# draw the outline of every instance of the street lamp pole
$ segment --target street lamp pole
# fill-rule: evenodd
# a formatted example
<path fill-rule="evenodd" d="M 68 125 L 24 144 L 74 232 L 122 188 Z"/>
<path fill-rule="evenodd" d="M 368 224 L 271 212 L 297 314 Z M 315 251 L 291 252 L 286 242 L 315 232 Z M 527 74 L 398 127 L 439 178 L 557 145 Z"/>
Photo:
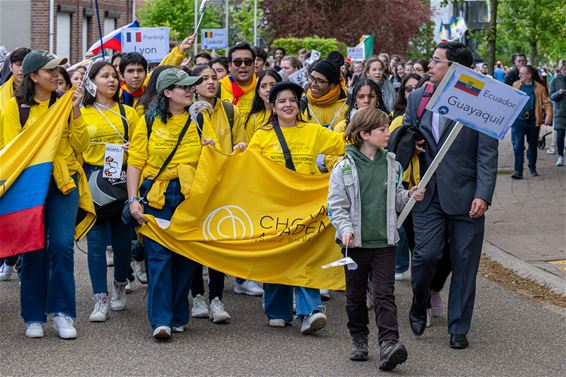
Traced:
<path fill-rule="evenodd" d="M 257 0 L 254 0 L 254 18 L 253 37 L 253 41 L 252 46 L 255 46 L 257 43 Z"/>

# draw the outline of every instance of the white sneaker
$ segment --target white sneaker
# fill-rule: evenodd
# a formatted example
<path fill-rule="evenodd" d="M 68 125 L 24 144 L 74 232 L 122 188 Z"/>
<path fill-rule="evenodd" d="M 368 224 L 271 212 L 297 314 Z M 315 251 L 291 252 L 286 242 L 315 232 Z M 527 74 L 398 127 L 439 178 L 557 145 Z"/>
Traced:
<path fill-rule="evenodd" d="M 147 275 L 146 271 L 145 262 L 143 261 L 138 261 L 134 260 L 133 262 L 133 266 L 134 276 L 143 284 L 147 284 Z"/>
<path fill-rule="evenodd" d="M 173 327 L 172 328 L 172 332 L 175 333 L 181 333 L 185 331 L 186 331 L 186 327 L 184 326 L 175 326 Z"/>
<path fill-rule="evenodd" d="M 251 296 L 262 296 L 264 293 L 264 291 L 260 286 L 258 282 L 250 280 L 246 280 L 241 284 L 237 282 L 236 283 L 234 288 L 234 292 L 237 294 L 243 294 Z"/>
<path fill-rule="evenodd" d="M 9 280 L 15 268 L 15 266 L 10 266 L 8 265 L 4 262 L 0 267 L 0 281 L 5 281 Z"/>
<path fill-rule="evenodd" d="M 546 152 L 547 154 L 551 155 L 556 153 L 556 152 L 555 148 L 551 146 L 551 147 L 548 148 Z"/>
<path fill-rule="evenodd" d="M 395 273 L 395 280 L 398 281 L 402 281 L 409 280 L 410 278 L 410 272 L 408 269 L 407 271 L 400 273 Z"/>
<path fill-rule="evenodd" d="M 110 305 L 110 309 L 114 311 L 120 311 L 126 309 L 126 287 L 127 283 L 120 283 L 114 282 L 111 296 Z"/>
<path fill-rule="evenodd" d="M 132 284 L 133 283 L 128 280 L 126 284 L 125 289 L 126 293 L 128 294 L 133 292 Z"/>
<path fill-rule="evenodd" d="M 191 316 L 194 318 L 209 318 L 209 310 L 206 301 L 205 297 L 200 294 L 197 295 L 197 296 L 193 298 L 192 305 Z"/>
<path fill-rule="evenodd" d="M 285 320 L 281 319 L 270 319 L 268 323 L 269 326 L 272 327 L 285 327 L 287 323 Z"/>
<path fill-rule="evenodd" d="M 564 164 L 564 157 L 562 156 L 558 156 L 556 163 L 556 166 L 563 166 Z M 2 280 L 1 278 L 0 276 L 0 280 Z"/>
<path fill-rule="evenodd" d="M 75 339 L 77 336 L 77 332 L 74 326 L 74 322 L 72 318 L 68 316 L 63 315 L 59 314 L 53 318 L 53 328 L 58 332 L 58 336 L 63 339 Z"/>
<path fill-rule="evenodd" d="M 108 295 L 105 293 L 94 294 L 93 298 L 95 303 L 94 308 L 92 312 L 89 317 L 89 322 L 105 322 L 107 319 L 109 311 Z"/>
<path fill-rule="evenodd" d="M 108 267 L 113 266 L 114 266 L 113 255 L 113 251 L 112 246 L 108 245 L 106 248 L 106 263 Z"/>
<path fill-rule="evenodd" d="M 159 326 L 153 331 L 152 335 L 155 339 L 162 340 L 167 340 L 171 338 L 171 328 L 167 326 Z"/>
<path fill-rule="evenodd" d="M 29 338 L 41 338 L 45 336 L 44 331 L 41 323 L 37 322 L 31 322 L 27 324 L 26 323 L 26 327 L 25 336 Z"/>
<path fill-rule="evenodd" d="M 230 314 L 225 310 L 223 304 L 217 296 L 211 301 L 210 306 L 210 320 L 214 323 L 230 322 L 231 318 Z"/>
<path fill-rule="evenodd" d="M 326 326 L 327 318 L 325 314 L 318 312 L 320 313 L 314 313 L 307 317 L 303 319 L 301 327 L 301 333 L 304 335 L 311 335 L 317 332 L 322 329 Z"/>

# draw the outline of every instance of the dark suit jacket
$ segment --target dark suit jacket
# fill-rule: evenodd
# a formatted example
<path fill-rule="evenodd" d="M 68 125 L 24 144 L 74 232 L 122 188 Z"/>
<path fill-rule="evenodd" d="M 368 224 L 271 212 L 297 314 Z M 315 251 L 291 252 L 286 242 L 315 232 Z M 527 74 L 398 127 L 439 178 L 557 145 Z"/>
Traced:
<path fill-rule="evenodd" d="M 424 200 L 415 204 L 414 212 L 426 211 L 435 192 L 437 191 L 442 210 L 449 215 L 460 215 L 469 213 L 474 198 L 481 198 L 491 203 L 495 187 L 498 162 L 498 140 L 464 126 L 438 167 L 426 188 Z M 424 154 L 421 159 L 428 168 L 445 140 L 455 125 L 455 121 L 449 121 L 442 133 L 439 142 L 435 141 L 432 131 L 432 112 L 425 110 L 420 123 L 420 130 L 426 141 Z M 408 99 L 407 109 L 403 122 L 403 126 L 416 125 L 417 112 L 419 104 L 424 92 L 424 87 L 411 93 Z M 421 178 L 425 172 L 421 171 Z"/>

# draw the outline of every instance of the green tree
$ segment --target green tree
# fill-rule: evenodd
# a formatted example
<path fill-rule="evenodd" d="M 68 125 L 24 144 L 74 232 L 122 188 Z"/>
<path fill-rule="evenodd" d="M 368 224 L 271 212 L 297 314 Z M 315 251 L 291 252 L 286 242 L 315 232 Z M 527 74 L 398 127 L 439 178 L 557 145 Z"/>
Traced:
<path fill-rule="evenodd" d="M 141 25 L 145 27 L 170 27 L 170 36 L 172 40 L 178 40 L 182 39 L 193 32 L 194 28 L 194 0 L 146 0 L 140 14 Z M 224 25 L 223 10 L 216 6 L 208 5 L 200 28 L 222 28 Z"/>
<path fill-rule="evenodd" d="M 430 22 L 420 25 L 415 35 L 411 39 L 409 43 L 409 47 L 407 51 L 407 57 L 413 59 L 419 59 L 428 60 L 433 54 L 436 43 L 434 40 L 434 32 L 435 26 L 434 22 L 430 21 Z"/>

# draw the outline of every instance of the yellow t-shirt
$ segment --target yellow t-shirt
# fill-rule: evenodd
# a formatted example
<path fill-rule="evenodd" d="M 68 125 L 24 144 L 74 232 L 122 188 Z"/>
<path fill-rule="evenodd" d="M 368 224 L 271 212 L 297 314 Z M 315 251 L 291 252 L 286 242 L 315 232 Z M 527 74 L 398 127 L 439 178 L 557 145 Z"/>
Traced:
<path fill-rule="evenodd" d="M 136 126 L 130 143 L 128 164 L 149 173 L 142 178 L 153 178 L 173 149 L 177 142 L 180 133 L 186 122 L 188 117 L 188 113 L 178 115 L 174 115 L 165 123 L 157 116 L 152 125 L 152 131 L 148 141 L 147 128 L 145 117 L 141 118 Z M 178 165 L 190 165 L 196 168 L 202 147 L 202 143 L 196 125 L 192 121 L 174 156 L 165 170 L 172 170 Z M 205 116 L 203 128 L 202 139 L 207 138 L 213 139 L 218 147 L 219 142 L 210 124 L 210 119 Z"/>
<path fill-rule="evenodd" d="M 7 107 L 8 102 L 14 95 L 14 79 L 12 75 L 1 87 L 0 85 L 0 112 L 1 112 L 5 111 L 6 105 Z"/>
<path fill-rule="evenodd" d="M 223 153 L 230 154 L 233 152 L 233 146 L 241 142 L 249 142 L 245 132 L 241 116 L 237 107 L 228 102 L 228 106 L 233 106 L 234 114 L 233 117 L 233 125 L 231 126 L 228 117 L 221 100 L 217 100 L 211 117 L 211 121 L 217 137 L 220 143 L 219 148 Z"/>
<path fill-rule="evenodd" d="M 335 133 L 327 129 L 316 124 L 311 123 L 299 122 L 295 127 L 281 127 L 282 132 L 291 153 L 292 159 L 297 172 L 309 175 L 316 175 L 321 174 L 316 164 L 318 154 L 333 155 L 343 155 L 345 152 L 345 146 L 342 134 Z M 280 164 L 285 166 L 285 159 L 277 136 L 270 124 L 257 130 L 249 144 L 248 148 L 256 152 L 260 153 L 267 158 Z"/>
<path fill-rule="evenodd" d="M 3 120 L 4 116 L 2 111 L 0 109 L 0 148 L 1 150 L 4 146 L 3 125 Z"/>
<path fill-rule="evenodd" d="M 116 103 L 110 111 L 101 107 L 99 108 L 103 115 L 96 109 L 96 104 L 80 109 L 89 134 L 90 140 L 89 146 L 83 154 L 83 158 L 86 163 L 97 166 L 102 166 L 105 153 L 105 144 L 125 144 L 124 140 L 121 138 L 125 136 L 123 121 L 120 115 L 119 105 Z M 131 139 L 138 119 L 138 115 L 132 107 L 123 105 L 128 126 L 128 138 Z M 111 122 L 114 128 L 107 122 Z M 115 132 L 118 131 L 122 137 Z"/>
<path fill-rule="evenodd" d="M 340 99 L 331 105 L 323 107 L 312 104 L 309 103 L 307 108 L 303 112 L 303 117 L 306 121 L 319 124 L 321 126 L 325 126 L 330 125 L 333 130 L 339 122 L 345 119 L 345 116 L 349 106 L 346 103 L 346 99 Z"/>
<path fill-rule="evenodd" d="M 270 115 L 271 117 L 271 111 L 264 110 L 257 113 L 251 114 L 248 121 L 245 125 L 245 131 L 249 141 L 251 140 L 256 131 L 263 126 L 269 123 Z"/>
<path fill-rule="evenodd" d="M 64 129 L 61 140 L 55 156 L 63 156 L 69 168 L 69 172 L 72 176 L 77 170 L 74 167 L 77 161 L 77 155 L 80 155 L 88 146 L 89 140 L 89 136 L 82 116 L 74 120 L 71 111 L 69 126 Z M 23 129 L 31 125 L 41 117 L 49 109 L 49 100 L 43 101 L 37 101 L 39 104 L 31 106 L 29 116 L 27 121 L 23 128 L 20 126 L 19 112 L 19 108 L 15 98 L 11 98 L 8 103 L 4 114 L 3 131 L 5 145 L 15 138 Z"/>
<path fill-rule="evenodd" d="M 255 90 L 257 83 L 254 75 L 254 79 L 249 86 L 245 88 L 248 92 L 241 96 L 238 101 L 236 105 L 240 112 L 241 117 L 245 119 L 251 110 L 253 99 L 255 94 Z M 220 81 L 221 87 L 221 99 L 226 100 L 232 102 L 234 97 L 232 93 L 230 81 L 229 76 L 227 76 Z"/>

